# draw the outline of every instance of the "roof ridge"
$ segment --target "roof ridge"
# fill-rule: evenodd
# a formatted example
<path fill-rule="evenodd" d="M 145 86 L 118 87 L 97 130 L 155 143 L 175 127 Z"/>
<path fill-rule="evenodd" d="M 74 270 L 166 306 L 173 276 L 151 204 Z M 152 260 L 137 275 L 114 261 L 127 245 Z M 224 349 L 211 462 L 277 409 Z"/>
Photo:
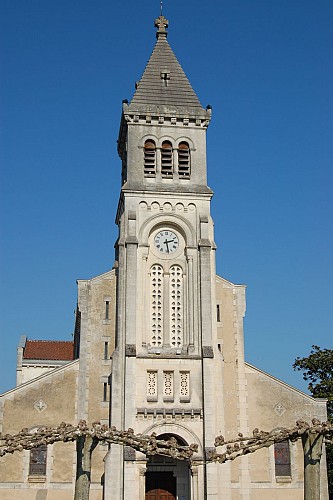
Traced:
<path fill-rule="evenodd" d="M 73 341 L 59 340 L 43 339 L 27 339 L 27 342 L 50 342 L 73 343 Z"/>
<path fill-rule="evenodd" d="M 4 399 L 9 396 L 9 397 L 13 395 L 16 391 L 18 393 L 25 390 L 29 385 L 38 384 L 42 379 L 49 378 L 56 376 L 59 372 L 67 370 L 72 368 L 75 364 L 79 364 L 79 358 L 76 359 L 65 364 L 55 368 L 32 379 L 4 392 L 0 394 L 0 399 Z"/>

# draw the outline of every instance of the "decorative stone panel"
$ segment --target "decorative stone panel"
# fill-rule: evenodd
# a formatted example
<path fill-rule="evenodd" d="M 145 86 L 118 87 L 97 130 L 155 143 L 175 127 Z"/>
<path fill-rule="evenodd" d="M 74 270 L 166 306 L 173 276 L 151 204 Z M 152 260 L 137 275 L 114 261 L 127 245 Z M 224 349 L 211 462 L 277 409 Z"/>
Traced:
<path fill-rule="evenodd" d="M 179 383 L 180 387 L 179 388 L 180 398 L 180 402 L 189 402 L 190 400 L 190 372 L 186 371 L 180 371 L 179 374 Z"/>
<path fill-rule="evenodd" d="M 163 400 L 166 401 L 173 401 L 174 399 L 174 373 L 171 371 L 164 371 L 163 374 Z"/>
<path fill-rule="evenodd" d="M 47 407 L 46 403 L 41 399 L 40 399 L 34 404 L 34 408 L 39 412 L 40 412 L 44 411 Z"/>
<path fill-rule="evenodd" d="M 285 413 L 286 409 L 281 403 L 278 403 L 274 408 L 275 413 L 280 416 L 281 416 Z"/>
<path fill-rule="evenodd" d="M 147 374 L 147 401 L 152 402 L 156 402 L 158 399 L 158 388 L 157 371 L 148 371 Z"/>

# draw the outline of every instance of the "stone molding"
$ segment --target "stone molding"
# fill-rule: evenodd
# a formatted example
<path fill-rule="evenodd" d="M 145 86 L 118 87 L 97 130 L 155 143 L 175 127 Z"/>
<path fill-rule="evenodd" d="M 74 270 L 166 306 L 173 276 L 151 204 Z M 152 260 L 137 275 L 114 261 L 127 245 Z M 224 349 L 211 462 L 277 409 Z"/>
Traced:
<path fill-rule="evenodd" d="M 155 352 L 153 353 L 149 352 L 146 354 L 138 354 L 136 358 L 145 359 L 183 359 L 200 360 L 202 356 L 183 353 L 180 354 L 165 352 L 164 353 L 162 348 L 159 353 Z"/>
<path fill-rule="evenodd" d="M 155 418 L 159 418 L 161 417 L 166 418 L 170 418 L 174 419 L 179 418 L 191 419 L 198 418 L 203 419 L 203 410 L 200 408 L 192 408 L 187 409 L 181 408 L 137 408 L 137 416 L 142 416 L 147 418 L 152 416 Z"/>

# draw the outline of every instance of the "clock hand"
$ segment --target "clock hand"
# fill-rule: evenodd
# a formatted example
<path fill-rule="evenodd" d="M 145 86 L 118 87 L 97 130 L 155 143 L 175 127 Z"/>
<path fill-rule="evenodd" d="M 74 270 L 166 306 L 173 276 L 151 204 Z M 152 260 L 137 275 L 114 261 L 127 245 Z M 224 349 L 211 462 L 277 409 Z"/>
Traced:
<path fill-rule="evenodd" d="M 164 243 L 166 245 L 167 249 L 167 253 L 169 253 L 169 249 L 168 245 L 169 241 L 167 240 L 165 240 Z"/>

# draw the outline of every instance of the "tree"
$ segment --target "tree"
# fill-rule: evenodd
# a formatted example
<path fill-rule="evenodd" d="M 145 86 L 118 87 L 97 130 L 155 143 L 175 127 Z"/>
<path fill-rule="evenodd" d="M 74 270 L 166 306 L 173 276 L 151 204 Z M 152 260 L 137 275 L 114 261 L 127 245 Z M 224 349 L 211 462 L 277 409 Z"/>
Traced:
<path fill-rule="evenodd" d="M 0 434 L 0 457 L 19 451 L 32 449 L 42 445 L 52 444 L 58 442 L 76 442 L 77 460 L 76 478 L 74 500 L 89 500 L 91 469 L 91 455 L 99 442 L 128 446 L 147 455 L 162 455 L 182 460 L 189 460 L 198 448 L 196 444 L 185 446 L 179 445 L 176 439 L 172 437 L 167 441 L 157 439 L 155 432 L 148 436 L 139 434 L 135 435 L 132 428 L 125 431 L 119 431 L 114 427 L 110 428 L 97 422 L 93 422 L 92 427 L 88 427 L 86 421 L 82 420 L 75 426 L 63 422 L 57 427 L 40 427 L 32 434 L 26 427 L 16 434 Z"/>
<path fill-rule="evenodd" d="M 128 446 L 147 455 L 163 455 L 182 460 L 191 460 L 193 455 L 199 448 L 196 444 L 185 446 L 179 445 L 176 439 L 172 437 L 167 441 L 157 439 L 156 434 L 146 435 L 139 434 L 135 435 L 132 428 L 125 431 L 119 431 L 114 427 L 109 428 L 97 422 L 93 423 L 90 429 L 83 419 L 77 426 L 64 423 L 57 427 L 42 427 L 32 434 L 26 428 L 14 435 L 0 433 L 0 456 L 24 450 L 30 450 L 43 444 L 51 444 L 61 441 L 65 442 L 76 441 L 77 447 L 77 470 L 74 500 L 88 500 L 89 496 L 91 465 L 91 455 L 98 442 Z M 303 443 L 305 470 L 304 500 L 320 500 L 320 486 L 319 467 L 323 440 L 332 443 L 333 435 L 333 424 L 329 422 L 321 422 L 314 418 L 311 425 L 301 420 L 297 421 L 295 426 L 290 429 L 276 429 L 269 432 L 254 429 L 251 436 L 245 437 L 241 433 L 234 439 L 226 441 L 222 435 L 215 438 L 215 447 L 221 449 L 220 454 L 215 450 L 210 450 L 206 457 L 206 462 L 213 462 L 224 463 L 245 455 L 255 452 L 259 449 L 287 440 L 294 442 L 301 439 Z"/>
<path fill-rule="evenodd" d="M 303 358 L 297 357 L 293 365 L 294 370 L 301 371 L 303 372 L 303 379 L 309 382 L 308 389 L 312 395 L 314 397 L 327 399 L 327 412 L 329 421 L 333 423 L 333 350 L 329 349 L 322 349 L 316 345 L 312 345 L 312 349 L 309 356 Z M 332 443 L 326 443 L 326 450 L 328 477 L 328 482 L 330 497 L 333 498 L 333 447 Z"/>

